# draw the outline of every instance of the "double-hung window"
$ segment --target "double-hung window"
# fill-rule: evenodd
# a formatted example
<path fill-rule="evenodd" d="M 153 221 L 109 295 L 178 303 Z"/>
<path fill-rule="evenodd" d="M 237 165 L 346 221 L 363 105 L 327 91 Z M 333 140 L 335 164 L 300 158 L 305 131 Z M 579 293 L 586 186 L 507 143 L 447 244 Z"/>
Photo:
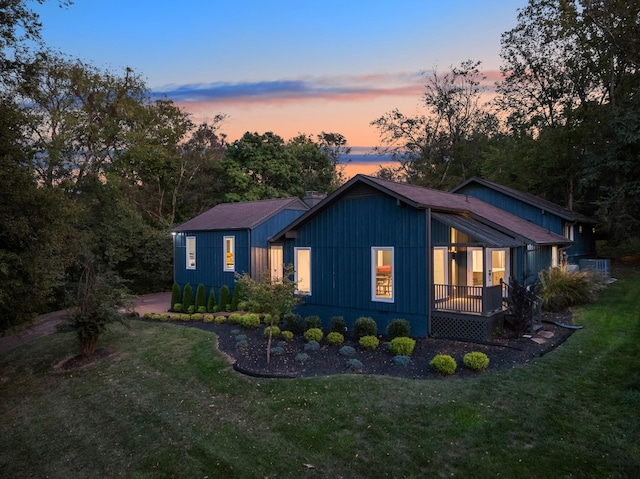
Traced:
<path fill-rule="evenodd" d="M 223 238 L 224 262 L 224 266 L 223 270 L 226 272 L 235 272 L 235 236 L 226 236 Z"/>
<path fill-rule="evenodd" d="M 371 247 L 372 285 L 372 300 L 383 302 L 394 302 L 394 251 L 393 247 Z"/>
<path fill-rule="evenodd" d="M 196 237 L 192 236 L 186 236 L 186 269 L 196 269 Z"/>
<path fill-rule="evenodd" d="M 294 258 L 295 280 L 297 284 L 296 292 L 302 294 L 311 295 L 311 248 L 307 247 L 296 247 L 294 250 Z"/>

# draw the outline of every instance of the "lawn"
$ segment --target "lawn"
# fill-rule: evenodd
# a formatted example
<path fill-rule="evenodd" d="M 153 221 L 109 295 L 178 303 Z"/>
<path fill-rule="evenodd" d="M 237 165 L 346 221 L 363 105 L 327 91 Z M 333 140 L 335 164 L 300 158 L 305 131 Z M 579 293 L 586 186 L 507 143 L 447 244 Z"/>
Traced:
<path fill-rule="evenodd" d="M 43 477 L 55 478 L 110 477 L 149 478 L 378 478 L 469 477 L 540 478 L 640 478 L 640 273 L 626 273 L 606 290 L 598 303 L 576 310 L 575 321 L 585 327 L 554 351 L 520 368 L 480 375 L 471 379 L 412 380 L 352 375 L 293 380 L 256 379 L 238 375 L 216 349 L 213 334 L 169 324 L 132 322 L 129 329 L 119 325 L 101 339 L 98 346 L 114 348 L 115 354 L 90 369 L 68 373 L 54 373 L 51 366 L 78 348 L 72 334 L 58 334 L 36 340 L 0 356 L 0 476 L 10 478 Z"/>

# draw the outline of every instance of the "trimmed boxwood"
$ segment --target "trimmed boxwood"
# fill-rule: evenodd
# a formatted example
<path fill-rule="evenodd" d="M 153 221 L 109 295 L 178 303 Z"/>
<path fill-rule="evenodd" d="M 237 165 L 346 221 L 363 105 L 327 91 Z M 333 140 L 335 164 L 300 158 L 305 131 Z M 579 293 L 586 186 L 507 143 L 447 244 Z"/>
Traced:
<path fill-rule="evenodd" d="M 375 336 L 371 335 L 367 335 L 360 338 L 359 341 L 360 346 L 368 350 L 375 350 L 379 345 L 379 339 Z"/>
<path fill-rule="evenodd" d="M 356 336 L 360 338 L 364 336 L 375 336 L 377 333 L 377 324 L 372 318 L 368 317 L 359 317 L 355 322 L 354 328 Z"/>
<path fill-rule="evenodd" d="M 452 356 L 443 354 L 437 354 L 429 363 L 432 368 L 439 374 L 445 376 L 453 374 L 457 368 L 457 364 L 455 360 Z"/>
<path fill-rule="evenodd" d="M 390 341 L 389 345 L 389 349 L 393 352 L 394 355 L 405 356 L 411 356 L 415 347 L 416 342 L 414 339 L 407 337 L 396 337 Z"/>
<path fill-rule="evenodd" d="M 330 331 L 332 332 L 336 332 L 342 334 L 346 331 L 346 323 L 343 316 L 335 316 L 331 318 L 331 322 Z"/>
<path fill-rule="evenodd" d="M 468 368 L 475 371 L 480 371 L 485 370 L 488 366 L 490 362 L 488 356 L 484 353 L 475 351 L 467 353 L 463 356 L 463 364 Z"/>
<path fill-rule="evenodd" d="M 410 323 L 405 319 L 396 318 L 391 321 L 387 328 L 387 335 L 389 338 L 391 340 L 398 337 L 410 337 Z"/>
<path fill-rule="evenodd" d="M 324 335 L 324 334 L 320 328 L 312 328 L 307 330 L 304 334 L 304 338 L 308 341 L 316 341 L 319 343 L 322 339 Z"/>
<path fill-rule="evenodd" d="M 339 346 L 343 344 L 344 342 L 344 335 L 338 332 L 333 331 L 328 334 L 326 338 L 327 339 L 327 343 L 332 346 Z"/>

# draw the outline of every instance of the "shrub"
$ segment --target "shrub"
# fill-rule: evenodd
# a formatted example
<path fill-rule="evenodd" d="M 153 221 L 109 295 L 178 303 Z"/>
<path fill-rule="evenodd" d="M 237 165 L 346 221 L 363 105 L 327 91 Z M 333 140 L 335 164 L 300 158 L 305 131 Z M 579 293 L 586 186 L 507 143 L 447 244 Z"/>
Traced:
<path fill-rule="evenodd" d="M 192 305 L 187 308 L 187 313 L 189 314 L 193 314 L 195 311 L 195 307 L 196 306 Z"/>
<path fill-rule="evenodd" d="M 393 339 L 399 337 L 410 337 L 410 324 L 407 320 L 403 319 L 393 319 L 387 328 L 387 335 L 389 339 Z"/>
<path fill-rule="evenodd" d="M 324 335 L 321 329 L 319 328 L 312 328 L 307 330 L 304 334 L 304 338 L 308 341 L 316 341 L 319 343 L 322 339 Z"/>
<path fill-rule="evenodd" d="M 437 354 L 429 363 L 432 368 L 439 374 L 445 376 L 453 374 L 457 368 L 457 364 L 454 358 L 449 355 Z"/>
<path fill-rule="evenodd" d="M 227 285 L 223 285 L 220 289 L 219 294 L 219 311 L 229 311 L 232 300 L 229 288 Z"/>
<path fill-rule="evenodd" d="M 209 323 L 214 321 L 214 315 L 212 314 L 206 314 L 203 316 L 203 320 L 205 323 Z"/>
<path fill-rule="evenodd" d="M 188 283 L 187 283 L 184 288 L 183 294 L 183 298 L 182 302 L 184 311 L 188 311 L 191 306 L 193 306 L 193 291 L 192 286 Z"/>
<path fill-rule="evenodd" d="M 286 341 L 290 341 L 293 339 L 294 335 L 294 333 L 286 330 L 281 332 L 281 337 Z"/>
<path fill-rule="evenodd" d="M 279 316 L 277 315 L 273 316 L 273 318 L 271 314 L 266 314 L 263 319 L 264 324 L 267 325 L 271 325 L 272 321 L 273 321 L 274 326 L 275 325 L 279 323 Z"/>
<path fill-rule="evenodd" d="M 147 313 L 144 313 L 143 318 L 148 319 L 152 319 L 153 317 L 153 313 L 149 312 L 145 312 Z"/>
<path fill-rule="evenodd" d="M 240 324 L 242 319 L 242 317 L 240 314 L 236 313 L 231 313 L 228 318 L 230 323 L 233 324 Z"/>
<path fill-rule="evenodd" d="M 283 348 L 279 346 L 274 346 L 276 347 L 272 347 L 270 350 L 272 356 L 280 356 L 284 354 L 284 350 Z"/>
<path fill-rule="evenodd" d="M 176 312 L 182 312 L 183 310 L 183 304 L 181 303 L 175 303 L 173 306 L 173 311 Z"/>
<path fill-rule="evenodd" d="M 328 344 L 332 346 L 339 346 L 343 344 L 344 342 L 344 335 L 341 333 L 333 331 L 328 334 L 326 339 L 327 339 Z"/>
<path fill-rule="evenodd" d="M 463 357 L 463 362 L 466 367 L 475 371 L 480 371 L 484 370 L 488 367 L 489 363 L 489 358 L 485 353 L 479 352 L 468 352 Z"/>
<path fill-rule="evenodd" d="M 377 333 L 377 324 L 372 318 L 368 317 L 359 317 L 355 322 L 355 328 L 354 326 L 356 336 L 360 338 L 364 336 L 375 336 Z"/>
<path fill-rule="evenodd" d="M 295 357 L 295 361 L 297 362 L 304 363 L 309 357 L 307 353 L 298 353 Z"/>
<path fill-rule="evenodd" d="M 190 321 L 192 315 L 183 313 L 179 315 L 179 319 L 182 321 Z"/>
<path fill-rule="evenodd" d="M 259 327 L 260 325 L 260 319 L 258 315 L 254 313 L 249 313 L 244 315 L 242 315 L 240 320 L 240 324 L 246 328 L 252 328 Z"/>
<path fill-rule="evenodd" d="M 280 336 L 281 332 L 279 327 L 274 325 L 275 326 L 269 326 L 265 327 L 264 332 L 264 337 L 268 339 L 270 332 L 272 337 L 272 338 L 276 338 Z"/>
<path fill-rule="evenodd" d="M 359 343 L 361 347 L 368 350 L 372 350 L 376 349 L 379 345 L 379 340 L 376 336 L 368 335 L 367 336 L 363 336 L 359 339 Z"/>
<path fill-rule="evenodd" d="M 538 293 L 542 300 L 542 307 L 547 310 L 554 311 L 563 310 L 570 306 L 584 304 L 594 301 L 597 295 L 604 287 L 604 283 L 600 275 L 591 271 L 571 271 L 563 267 L 558 268 L 550 268 L 539 273 L 539 281 L 540 285 Z"/>
<path fill-rule="evenodd" d="M 412 359 L 408 356 L 400 355 L 395 355 L 392 360 L 394 364 L 404 366 L 408 365 Z"/>
<path fill-rule="evenodd" d="M 214 315 L 214 320 L 215 324 L 222 324 L 226 322 L 228 318 L 224 315 L 216 315 L 215 317 Z"/>
<path fill-rule="evenodd" d="M 191 314 L 191 321 L 201 321 L 203 318 L 203 314 L 199 313 L 193 313 L 195 314 Z"/>
<path fill-rule="evenodd" d="M 305 344 L 304 349 L 306 351 L 315 351 L 319 349 L 320 347 L 320 343 L 314 340 L 312 340 Z"/>
<path fill-rule="evenodd" d="M 319 329 L 322 327 L 320 318 L 321 317 L 312 315 L 313 316 L 309 316 L 305 317 L 304 322 L 304 327 L 305 331 L 311 329 Z"/>
<path fill-rule="evenodd" d="M 231 303 L 231 311 L 238 311 L 240 302 L 242 302 L 244 298 L 244 295 L 241 282 L 236 282 L 233 292 Z"/>
<path fill-rule="evenodd" d="M 181 304 L 182 300 L 182 292 L 180 286 L 176 283 L 174 283 L 172 289 L 171 303 L 170 305 L 172 310 L 175 311 L 174 306 L 174 305 L 179 304 Z"/>
<path fill-rule="evenodd" d="M 160 320 L 162 321 L 166 321 L 170 319 L 170 315 L 167 313 L 164 313 L 160 314 Z"/>
<path fill-rule="evenodd" d="M 216 312 L 215 309 L 217 305 L 215 291 L 214 287 L 211 287 L 208 298 L 207 305 L 207 311 L 211 313 Z"/>
<path fill-rule="evenodd" d="M 248 347 L 248 341 L 247 343 L 246 339 L 241 339 L 236 342 L 236 349 L 244 349 Z"/>
<path fill-rule="evenodd" d="M 350 346 L 344 346 L 340 348 L 339 353 L 340 355 L 345 356 L 353 356 L 355 353 L 356 352 L 354 348 Z"/>
<path fill-rule="evenodd" d="M 300 315 L 293 313 L 289 313 L 284 315 L 284 322 L 286 329 L 294 333 L 297 333 L 301 331 L 301 319 Z"/>
<path fill-rule="evenodd" d="M 156 313 L 152 313 L 150 317 L 150 319 L 159 320 L 160 320 L 160 314 Z"/>
<path fill-rule="evenodd" d="M 202 306 L 200 306 L 199 308 L 198 306 L 197 312 L 201 314 L 207 313 L 206 312 L 206 307 Z"/>
<path fill-rule="evenodd" d="M 416 342 L 414 339 L 407 337 L 396 337 L 389 342 L 389 348 L 394 355 L 401 356 L 411 356 L 415 347 Z"/>
<path fill-rule="evenodd" d="M 205 284 L 199 283 L 196 290 L 195 303 L 196 311 L 204 313 L 206 310 L 207 300 Z M 202 307 L 202 312 L 201 310 Z"/>
<path fill-rule="evenodd" d="M 361 370 L 363 366 L 362 362 L 356 359 L 349 359 L 346 363 L 346 367 L 351 370 Z"/>
<path fill-rule="evenodd" d="M 346 323 L 343 317 L 341 316 L 335 316 L 331 318 L 331 323 L 330 330 L 331 332 L 335 332 L 343 334 L 346 330 Z"/>

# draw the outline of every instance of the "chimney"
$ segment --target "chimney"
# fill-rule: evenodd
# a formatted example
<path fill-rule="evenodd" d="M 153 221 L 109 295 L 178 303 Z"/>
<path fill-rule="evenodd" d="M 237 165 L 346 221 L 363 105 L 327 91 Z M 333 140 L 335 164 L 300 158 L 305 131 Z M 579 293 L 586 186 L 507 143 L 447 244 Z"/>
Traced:
<path fill-rule="evenodd" d="M 303 200 L 311 209 L 313 207 L 322 201 L 327 195 L 324 193 L 319 192 L 315 191 L 307 191 Z"/>

